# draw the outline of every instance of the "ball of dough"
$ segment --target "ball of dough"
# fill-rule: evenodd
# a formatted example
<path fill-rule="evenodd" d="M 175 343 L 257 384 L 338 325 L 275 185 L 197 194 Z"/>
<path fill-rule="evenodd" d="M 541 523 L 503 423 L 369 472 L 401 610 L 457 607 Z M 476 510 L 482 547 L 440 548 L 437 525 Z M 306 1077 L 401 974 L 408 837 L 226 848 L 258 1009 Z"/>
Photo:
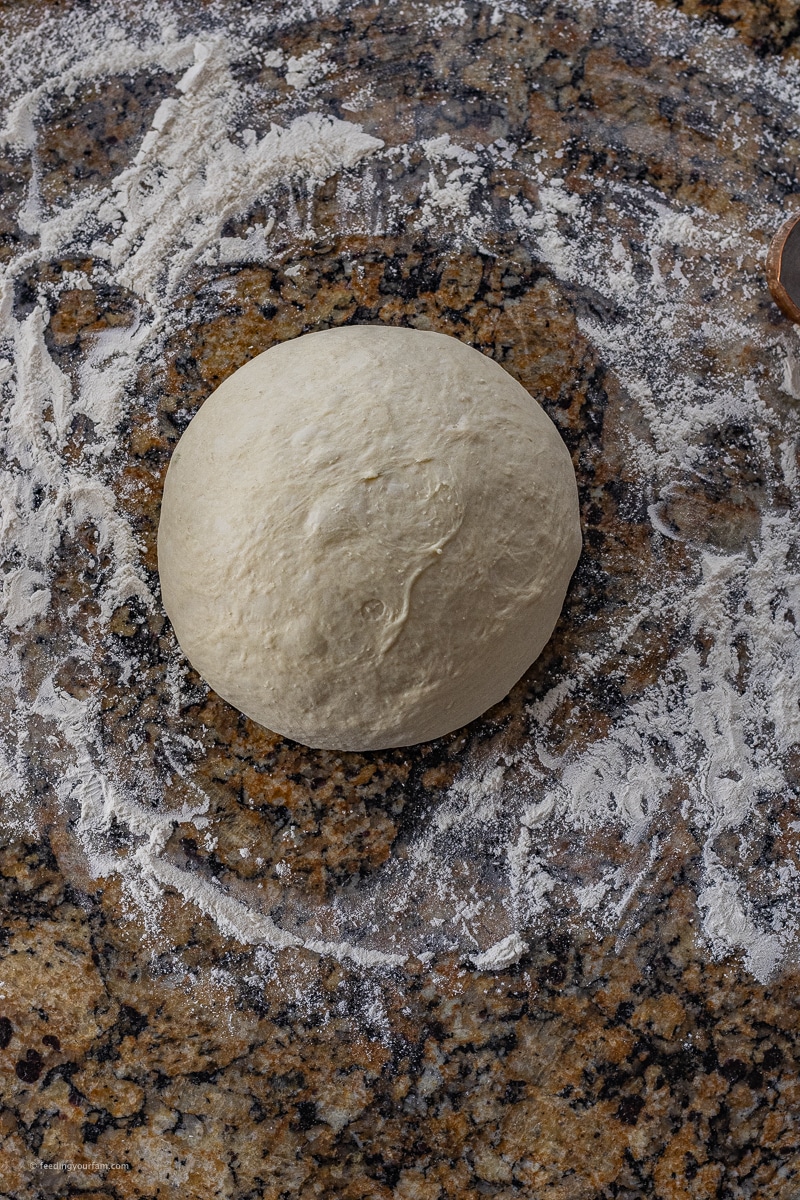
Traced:
<path fill-rule="evenodd" d="M 258 723 L 311 747 L 369 751 L 434 739 L 469 722 L 504 697 L 544 647 L 556 623 L 581 546 L 576 482 L 569 454 L 554 425 L 525 389 L 492 360 L 448 335 L 379 326 L 352 326 L 306 335 L 267 350 L 235 372 L 208 398 L 179 441 L 167 472 L 158 537 L 158 558 L 164 604 L 182 649 L 195 668 L 219 694 Z"/>

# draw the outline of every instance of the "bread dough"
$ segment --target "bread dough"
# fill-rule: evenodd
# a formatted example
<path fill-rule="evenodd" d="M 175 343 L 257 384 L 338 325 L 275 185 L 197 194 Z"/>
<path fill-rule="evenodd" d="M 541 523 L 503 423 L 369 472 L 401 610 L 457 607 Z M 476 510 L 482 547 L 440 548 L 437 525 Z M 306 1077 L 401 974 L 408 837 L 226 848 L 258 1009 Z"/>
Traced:
<path fill-rule="evenodd" d="M 544 647 L 556 623 L 581 546 L 576 482 L 569 454 L 554 425 L 525 389 L 491 359 L 447 335 L 379 326 L 352 326 L 306 335 L 267 350 L 235 372 L 209 398 L 184 432 L 167 472 L 158 537 L 158 558 L 164 604 L 182 649 L 195 668 L 222 697 L 267 728 L 313 747 L 367 750 L 409 745 L 438 737 L 467 723 L 504 697 Z"/>

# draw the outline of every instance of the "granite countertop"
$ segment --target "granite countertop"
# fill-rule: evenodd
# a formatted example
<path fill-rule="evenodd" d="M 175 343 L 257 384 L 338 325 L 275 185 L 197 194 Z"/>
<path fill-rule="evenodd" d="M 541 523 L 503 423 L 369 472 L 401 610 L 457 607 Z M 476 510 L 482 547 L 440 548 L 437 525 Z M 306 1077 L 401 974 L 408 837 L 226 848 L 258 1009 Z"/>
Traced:
<path fill-rule="evenodd" d="M 635 791 L 637 760 L 654 771 L 668 744 L 637 751 L 607 798 L 609 813 L 546 828 L 518 814 L 562 779 L 558 763 L 581 764 L 691 655 L 727 680 L 728 666 L 714 667 L 714 630 L 699 629 L 690 607 L 709 590 L 724 564 L 762 562 L 753 548 L 767 524 L 797 512 L 786 452 L 784 476 L 764 465 L 782 426 L 796 431 L 800 359 L 763 282 L 763 253 L 786 212 L 796 206 L 798 141 L 795 87 L 800 32 L 795 5 L 565 2 L 398 4 L 1 4 L 15 55 L 6 55 L 9 101 L 40 88 L 31 125 L 1 146 L 0 256 L 11 274 L 17 358 L 43 422 L 57 422 L 60 379 L 87 398 L 72 411 L 58 448 L 64 481 L 92 461 L 8 636 L 16 657 L 0 681 L 1 734 L 10 747 L 0 863 L 0 1195 L 331 1200 L 791 1200 L 800 1194 L 797 951 L 791 948 L 792 897 L 761 943 L 724 888 L 736 876 L 767 928 L 776 864 L 796 871 L 799 756 L 770 732 L 722 779 L 753 808 L 704 824 L 691 796 L 696 772 L 685 747 L 644 810 Z M 236 366 L 278 341 L 341 323 L 380 321 L 454 334 L 501 362 L 553 416 L 573 456 L 581 495 L 584 552 L 554 638 L 516 689 L 480 721 L 435 743 L 370 755 L 311 751 L 257 728 L 186 671 L 159 603 L 155 554 L 159 496 L 171 450 L 199 405 Z M 244 146 L 272 128 L 308 130 L 307 113 L 354 125 L 384 145 L 312 173 L 265 174 L 260 194 L 242 210 L 232 201 L 211 250 L 186 235 L 188 265 L 170 290 L 116 261 L 97 242 L 125 237 L 124 221 L 110 214 L 84 237 L 46 221 L 72 204 L 86 204 L 133 168 L 160 106 L 191 92 L 185 81 L 196 40 L 228 57 L 219 103 L 232 101 L 230 124 Z M 673 414 L 661 445 L 644 390 L 634 385 L 651 369 L 664 388 L 710 377 L 720 392 L 752 380 L 752 412 L 731 403 L 709 412 L 700 462 L 668 485 L 655 477 L 663 458 L 687 432 Z M 438 812 L 473 813 L 504 771 L 508 815 L 435 861 L 450 888 L 439 893 L 412 854 Z M 741 725 L 737 697 L 750 695 L 746 617 L 736 617 L 730 641 L 742 684 L 730 683 L 729 729 Z M 124 534 L 98 513 L 111 493 L 133 534 L 133 576 L 116 575 Z M 398 963 L 371 968 L 355 952 L 319 953 L 307 947 L 313 935 L 334 944 L 398 952 Z M 508 884 L 493 829 L 528 855 L 524 886 Z M 153 853 L 166 865 L 137 876 L 136 856 L 163 810 L 172 814 Z M 105 434 L 109 362 L 135 363 Z M 262 946 L 246 914 L 267 914 L 299 944 Z M 643 591 L 665 581 L 674 590 L 623 636 Z M 688 367 L 662 337 L 661 315 L 679 311 Z M 18 80 L 15 56 L 44 40 L 53 50 Z M 479 955 L 514 932 L 516 951 L 479 970 Z M 608 778 L 572 776 L 573 796 L 599 796 Z M 658 255 L 643 237 L 644 211 L 663 223 Z M 148 197 L 178 162 L 135 184 Z M 178 235 L 165 242 L 165 271 L 183 253 Z M 207 214 L 186 199 L 185 222 L 200 227 Z M 681 590 L 705 563 L 706 592 Z M 550 703 L 576 662 L 593 663 Z M 123 41 L 162 46 L 135 61 Z M 616 887 L 612 905 L 591 910 L 590 898 Z"/>

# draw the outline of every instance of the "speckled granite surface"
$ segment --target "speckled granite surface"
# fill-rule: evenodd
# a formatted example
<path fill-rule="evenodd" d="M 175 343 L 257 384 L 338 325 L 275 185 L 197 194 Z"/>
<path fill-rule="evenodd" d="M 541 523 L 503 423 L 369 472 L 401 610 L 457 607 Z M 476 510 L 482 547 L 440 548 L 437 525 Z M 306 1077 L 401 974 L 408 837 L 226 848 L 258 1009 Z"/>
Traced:
<path fill-rule="evenodd" d="M 551 1200 L 793 1198 L 800 1195 L 797 973 L 789 969 L 761 985 L 736 957 L 714 962 L 695 932 L 699 846 L 663 812 L 665 855 L 635 918 L 604 938 L 571 924 L 547 929 L 515 966 L 481 974 L 460 954 L 416 961 L 377 979 L 307 950 L 282 951 L 280 969 L 254 982 L 249 952 L 176 894 L 165 896 L 169 954 L 124 905 L 117 880 L 91 878 L 51 793 L 62 764 L 41 747 L 29 753 L 40 804 L 37 829 L 3 847 L 0 971 L 0 1195 L 18 1200 L 43 1196 L 365 1200 L 471 1200 L 481 1196 Z M 165 375 L 141 373 L 144 420 L 131 420 L 121 470 L 124 494 L 153 572 L 160 481 L 178 435 L 209 391 L 258 348 L 341 321 L 387 321 L 452 332 L 495 357 L 545 403 L 573 453 L 581 484 L 585 552 L 559 628 L 545 654 L 507 700 L 477 724 L 433 745 L 374 755 L 312 753 L 256 728 L 211 694 L 177 716 L 169 707 L 163 665 L 165 619 L 133 602 L 118 608 L 93 660 L 71 665 L 58 684 L 74 697 L 99 696 L 109 745 L 167 725 L 207 739 L 202 773 L 221 818 L 212 851 L 182 827 L 172 849 L 189 868 L 252 878 L 257 855 L 268 890 L 279 859 L 311 899 L 370 876 L 455 778 L 469 746 L 518 746 L 526 737 L 526 704 L 546 688 L 581 638 L 603 637 L 599 613 L 625 605 L 640 572 L 681 570 L 682 542 L 655 540 L 614 425 L 633 417 L 629 400 L 577 326 L 577 317 L 598 300 L 530 258 L 500 220 L 491 246 L 453 248 L 409 224 L 381 237 L 339 231 L 336 188 L 315 191 L 315 243 L 288 240 L 294 274 L 284 261 L 197 274 L 183 298 L 182 331 L 169 342 Z M 563 173 L 579 194 L 585 173 L 657 185 L 664 195 L 730 215 L 767 196 L 778 210 L 796 181 L 716 138 L 704 115 L 706 82 L 629 39 L 622 9 L 598 26 L 578 5 L 536 4 L 536 19 L 466 3 L 461 18 L 422 38 L 412 7 L 347 5 L 283 29 L 282 46 L 298 56 L 322 45 L 336 65 L 326 103 L 336 112 L 338 76 L 351 95 L 354 72 L 374 87 L 368 103 L 346 114 L 383 139 L 398 121 L 398 135 L 526 142 L 532 133 L 553 152 L 573 137 Z M 62 97 L 45 115 L 39 145 L 43 192 L 50 201 L 108 180 L 127 164 L 174 78 L 144 73 Z M 727 456 L 692 496 L 674 496 L 668 517 L 674 526 L 727 553 L 748 544 L 767 485 L 747 473 L 747 430 L 728 430 Z M 67 373 L 99 331 L 131 322 L 131 295 L 104 288 L 61 291 L 45 335 L 50 352 Z M 599 672 L 578 713 L 589 740 L 608 715 L 664 672 L 681 634 L 678 620 L 646 629 L 622 693 L 611 668 Z M 757 56 L 792 59 L 800 44 L 794 4 L 725 3 L 683 5 L 693 19 L 732 27 Z M 27 183 L 24 160 L 9 152 L 2 164 L 1 254 L 25 239 L 16 218 Z M 16 282 L 18 312 L 31 312 L 44 283 L 92 262 L 41 261 Z M 66 562 L 58 581 L 65 611 L 93 581 Z M 741 311 L 767 325 L 781 320 L 766 294 L 743 298 Z M 416 162 L 398 163 L 392 186 L 414 192 Z M 119 645 L 143 664 L 133 679 L 120 678 Z M 771 852 L 789 855 L 787 815 L 772 836 Z M 493 193 L 499 205 L 519 183 L 498 171 Z M 252 212 L 226 230 L 235 237 L 263 214 Z M 43 1168 L 58 1162 L 105 1167 L 68 1172 Z M 70 433 L 77 446 L 93 432 L 78 423 Z M 744 130 L 767 118 L 748 107 Z M 86 542 L 102 576 L 103 549 Z M 256 850 L 245 862 L 236 851 L 245 842 Z M 206 19 L 199 5 L 187 28 Z"/>

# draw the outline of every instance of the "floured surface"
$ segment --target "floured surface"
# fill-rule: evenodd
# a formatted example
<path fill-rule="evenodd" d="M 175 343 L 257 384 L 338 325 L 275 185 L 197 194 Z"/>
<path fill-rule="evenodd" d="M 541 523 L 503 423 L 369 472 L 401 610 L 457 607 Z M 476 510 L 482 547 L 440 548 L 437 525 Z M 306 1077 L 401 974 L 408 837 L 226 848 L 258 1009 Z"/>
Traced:
<path fill-rule="evenodd" d="M 762 261 L 796 163 L 800 83 L 792 66 L 777 71 L 729 37 L 652 5 L 577 4 L 564 31 L 515 4 L 495 4 L 479 14 L 492 54 L 472 65 L 474 87 L 503 95 L 503 114 L 451 102 L 419 108 L 378 70 L 369 78 L 348 59 L 348 37 L 287 55 L 281 22 L 251 14 L 230 32 L 212 9 L 187 33 L 181 10 L 52 18 L 54 52 L 42 61 L 38 38 L 10 32 L 3 60 L 5 155 L 10 167 L 2 302 L 4 610 L 3 779 L 9 830 L 35 829 L 44 812 L 64 830 L 88 879 L 119 878 L 130 916 L 146 923 L 154 948 L 171 949 L 161 915 L 166 887 L 184 896 L 240 942 L 259 946 L 252 970 L 267 969 L 270 949 L 303 946 L 371 967 L 454 954 L 488 971 L 509 966 L 552 928 L 587 927 L 626 941 L 647 898 L 679 874 L 692 883 L 699 939 L 713 956 L 737 953 L 760 981 L 795 958 L 798 933 L 797 745 L 800 741 L 797 444 L 800 350 L 796 332 L 776 316 L 764 287 Z M 187 411 L 254 351 L 311 327 L 369 319 L 447 330 L 493 355 L 546 402 L 576 459 L 588 551 L 550 650 L 505 707 L 446 744 L 378 760 L 300 754 L 233 718 L 191 677 L 162 618 L 152 555 L 160 477 Z M 128 110 L 130 159 L 106 161 L 70 178 L 43 144 L 49 113 L 85 99 L 105 78 L 140 81 Z M 411 24 L 436 47 L 463 47 L 471 33 L 465 9 L 418 9 Z M 502 38 L 513 29 L 528 30 L 529 55 L 520 65 Z M 337 801 L 299 817 L 313 787 Z M 560 352 L 542 358 L 546 328 L 558 330 Z M 582 92 L 560 61 L 581 59 Z M 686 94 L 658 81 L 674 71 Z"/>

